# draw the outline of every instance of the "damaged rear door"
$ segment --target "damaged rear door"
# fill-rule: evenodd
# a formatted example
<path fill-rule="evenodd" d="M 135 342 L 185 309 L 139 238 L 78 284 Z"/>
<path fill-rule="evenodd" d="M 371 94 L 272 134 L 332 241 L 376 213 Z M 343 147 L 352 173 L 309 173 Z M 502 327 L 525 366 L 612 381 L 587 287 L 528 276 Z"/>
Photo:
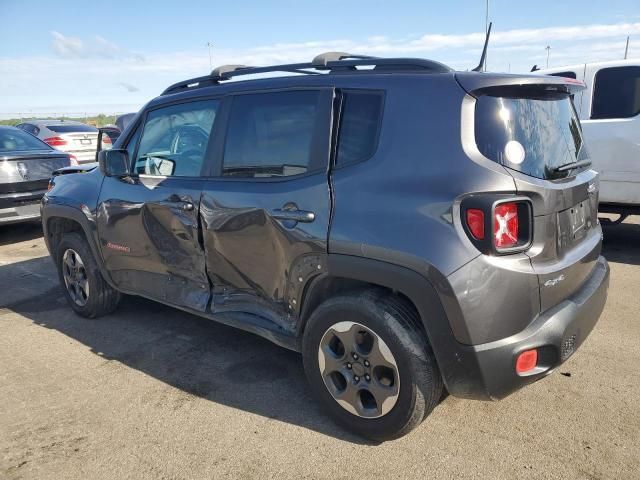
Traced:
<path fill-rule="evenodd" d="M 202 231 L 206 251 L 207 271 L 213 287 L 212 313 L 230 312 L 249 313 L 267 323 L 270 327 L 290 330 L 299 311 L 303 287 L 310 278 L 324 271 L 330 210 L 330 197 L 327 173 L 330 145 L 333 88 L 308 88 L 256 92 L 245 92 L 228 97 L 225 113 L 228 117 L 226 132 L 217 132 L 225 141 L 216 142 L 221 149 L 216 154 L 214 175 L 206 182 L 201 205 Z"/>
<path fill-rule="evenodd" d="M 203 188 L 202 172 L 206 170 L 211 135 L 219 105 L 219 100 L 210 99 L 164 105 L 149 110 L 126 144 L 131 163 L 131 176 L 123 178 L 105 177 L 97 207 L 97 224 L 104 263 L 112 279 L 120 289 L 198 311 L 205 311 L 210 297 L 209 283 L 206 275 L 204 251 L 200 241 L 200 199 Z"/>

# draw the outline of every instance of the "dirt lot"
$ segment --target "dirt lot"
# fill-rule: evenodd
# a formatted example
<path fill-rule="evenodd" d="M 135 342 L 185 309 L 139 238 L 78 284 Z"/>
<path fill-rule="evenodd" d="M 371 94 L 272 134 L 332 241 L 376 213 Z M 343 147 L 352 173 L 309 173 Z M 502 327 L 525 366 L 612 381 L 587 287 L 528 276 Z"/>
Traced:
<path fill-rule="evenodd" d="M 114 315 L 91 322 L 74 315 L 65 303 L 37 225 L 0 227 L 0 479 L 178 478 L 457 478 L 612 478 L 640 479 L 640 223 L 629 223 L 605 229 L 605 252 L 612 270 L 609 300 L 599 324 L 581 349 L 558 372 L 500 402 L 488 403 L 446 398 L 421 427 L 404 439 L 379 445 L 367 443 L 335 426 L 316 405 L 306 385 L 299 356 L 251 335 L 141 299 L 128 298 Z"/>

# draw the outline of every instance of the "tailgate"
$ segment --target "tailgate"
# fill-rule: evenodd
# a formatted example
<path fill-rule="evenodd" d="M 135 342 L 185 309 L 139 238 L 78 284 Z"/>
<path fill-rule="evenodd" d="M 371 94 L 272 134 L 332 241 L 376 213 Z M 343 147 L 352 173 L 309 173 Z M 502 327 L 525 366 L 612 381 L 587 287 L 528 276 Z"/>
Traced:
<path fill-rule="evenodd" d="M 513 171 L 518 192 L 532 199 L 534 214 L 534 235 L 533 244 L 528 252 L 534 271 L 538 274 L 540 288 L 541 312 L 556 305 L 578 290 L 588 279 L 600 255 L 602 232 L 597 218 L 598 192 L 597 174 L 590 170 L 577 175 L 573 180 L 566 183 L 547 185 L 532 179 Z"/>

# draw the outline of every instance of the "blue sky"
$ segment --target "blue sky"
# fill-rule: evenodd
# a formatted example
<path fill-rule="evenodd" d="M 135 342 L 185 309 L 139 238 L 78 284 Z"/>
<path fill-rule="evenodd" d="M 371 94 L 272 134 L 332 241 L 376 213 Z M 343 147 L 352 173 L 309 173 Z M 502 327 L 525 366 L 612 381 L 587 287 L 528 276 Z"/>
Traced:
<path fill-rule="evenodd" d="M 485 20 L 485 0 L 453 1 L 448 2 L 363 0 L 285 0 L 225 2 L 191 0 L 186 2 L 164 1 L 143 2 L 112 0 L 101 2 L 62 0 L 57 2 L 0 0 L 0 117 L 49 113 L 117 113 L 135 110 L 175 81 L 208 73 L 209 69 L 207 42 L 213 42 L 213 64 L 240 63 L 257 65 L 309 60 L 317 53 L 329 50 L 343 50 L 383 56 L 418 56 L 440 60 L 458 69 L 472 68 L 477 63 L 482 45 Z M 490 0 L 490 19 L 495 23 L 489 53 L 489 70 L 525 72 L 534 64 L 545 65 L 546 59 L 545 46 L 551 45 L 550 66 L 622 58 L 626 35 L 631 35 L 630 57 L 640 57 L 640 4 L 639 0 L 579 1 L 522 1 Z"/>

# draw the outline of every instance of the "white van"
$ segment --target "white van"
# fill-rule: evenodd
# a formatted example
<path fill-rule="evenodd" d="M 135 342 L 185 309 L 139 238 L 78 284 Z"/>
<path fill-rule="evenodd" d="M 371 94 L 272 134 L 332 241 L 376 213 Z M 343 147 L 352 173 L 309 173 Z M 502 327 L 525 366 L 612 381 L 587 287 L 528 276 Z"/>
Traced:
<path fill-rule="evenodd" d="M 590 63 L 540 70 L 535 73 L 573 78 L 585 82 L 587 89 L 574 96 L 574 103 L 583 127 L 583 133 L 593 161 L 593 168 L 600 173 L 600 212 L 620 213 L 622 219 L 630 214 L 640 214 L 640 59 Z"/>

